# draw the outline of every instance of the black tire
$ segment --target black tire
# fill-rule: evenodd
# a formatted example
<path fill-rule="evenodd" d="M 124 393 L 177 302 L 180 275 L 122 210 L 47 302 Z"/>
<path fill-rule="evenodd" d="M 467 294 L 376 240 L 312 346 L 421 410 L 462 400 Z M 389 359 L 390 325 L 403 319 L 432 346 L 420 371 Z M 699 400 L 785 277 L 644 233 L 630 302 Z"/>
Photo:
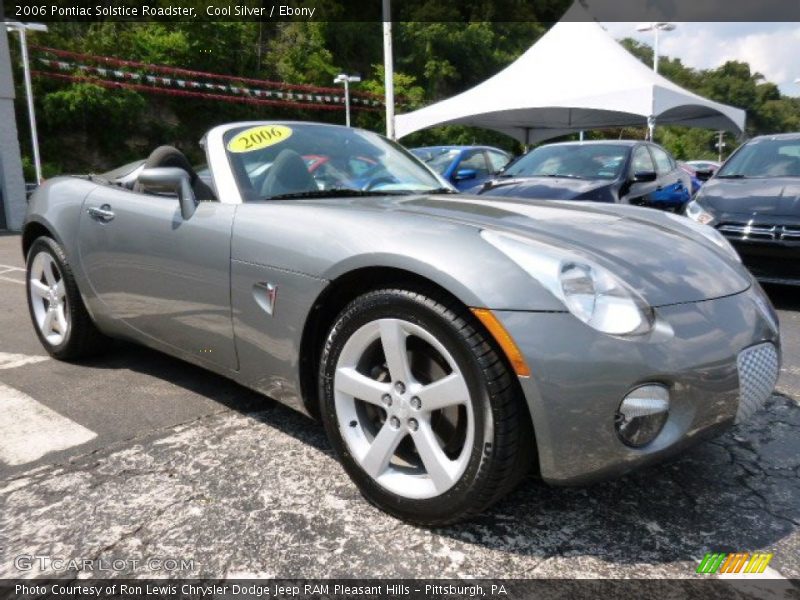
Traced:
<path fill-rule="evenodd" d="M 519 386 L 495 342 L 468 309 L 456 301 L 432 290 L 413 289 L 381 289 L 364 294 L 347 305 L 337 318 L 325 342 L 320 365 L 320 411 L 330 441 L 346 470 L 367 500 L 383 510 L 404 520 L 428 527 L 445 525 L 478 515 L 512 490 L 529 471 L 535 454 L 535 448 L 530 417 Z M 467 384 L 475 422 L 474 439 L 466 468 L 454 485 L 443 493 L 430 498 L 414 499 L 390 491 L 369 475 L 352 456 L 338 426 L 333 381 L 337 362 L 347 340 L 362 326 L 381 318 L 402 319 L 425 329 L 450 352 Z"/>
<path fill-rule="evenodd" d="M 109 339 L 100 333 L 93 322 L 84 305 L 67 258 L 61 246 L 50 237 L 43 236 L 36 239 L 29 249 L 26 262 L 26 294 L 29 311 L 34 329 L 45 350 L 53 357 L 62 360 L 75 360 L 97 354 L 107 347 Z M 54 344 L 47 340 L 38 325 L 32 302 L 31 287 L 31 271 L 35 257 L 42 252 L 49 254 L 53 259 L 58 267 L 64 282 L 66 300 L 65 311 L 69 326 L 62 342 Z"/>

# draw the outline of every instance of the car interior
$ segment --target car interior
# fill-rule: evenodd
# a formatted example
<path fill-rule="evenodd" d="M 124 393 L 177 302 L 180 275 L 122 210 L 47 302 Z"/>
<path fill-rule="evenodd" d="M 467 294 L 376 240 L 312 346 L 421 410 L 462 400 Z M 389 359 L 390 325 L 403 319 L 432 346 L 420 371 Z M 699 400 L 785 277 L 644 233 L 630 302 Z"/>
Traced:
<path fill-rule="evenodd" d="M 218 199 L 211 186 L 201 179 L 184 154 L 175 147 L 165 145 L 155 149 L 146 160 L 141 160 L 132 162 L 102 174 L 100 177 L 111 184 L 141 193 L 152 193 L 144 188 L 138 181 L 139 176 L 145 168 L 176 167 L 184 170 L 189 174 L 191 183 L 197 201 L 212 201 Z"/>
<path fill-rule="evenodd" d="M 181 151 L 174 147 L 165 145 L 157 148 L 153 151 L 143 165 L 142 170 L 151 168 L 170 167 L 175 167 L 183 169 L 189 174 L 191 183 L 195 196 L 198 201 L 208 201 L 217 199 L 215 194 L 211 187 L 202 180 L 195 171 L 186 157 Z M 132 187 L 133 191 L 143 192 L 147 192 L 137 180 Z"/>
<path fill-rule="evenodd" d="M 773 157 L 770 157 L 770 159 L 765 165 L 767 176 L 784 177 L 800 177 L 800 157 L 795 155 L 786 154 L 779 152 Z"/>
<path fill-rule="evenodd" d="M 286 194 L 299 193 L 319 190 L 314 178 L 309 172 L 305 162 L 298 153 L 290 149 L 285 149 L 279 152 L 269 171 L 261 187 L 260 197 L 265 198 Z"/>

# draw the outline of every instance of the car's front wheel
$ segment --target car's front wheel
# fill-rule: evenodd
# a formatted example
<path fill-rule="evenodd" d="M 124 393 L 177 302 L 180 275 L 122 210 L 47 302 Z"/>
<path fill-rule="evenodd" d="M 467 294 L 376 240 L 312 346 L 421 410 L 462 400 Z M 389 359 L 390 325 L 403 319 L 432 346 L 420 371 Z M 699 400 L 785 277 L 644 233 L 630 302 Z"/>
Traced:
<path fill-rule="evenodd" d="M 386 288 L 360 296 L 342 311 L 328 335 L 321 360 L 321 411 L 330 440 L 345 467 L 366 498 L 391 514 L 428 526 L 442 525 L 478 514 L 509 491 L 527 471 L 533 450 L 530 420 L 515 382 L 493 341 L 467 309 L 431 291 Z"/>
<path fill-rule="evenodd" d="M 96 328 L 83 303 L 69 263 L 61 246 L 51 238 L 42 236 L 36 239 L 29 249 L 26 264 L 26 284 L 29 309 L 35 330 L 43 346 L 53 357 L 65 360 L 77 359 L 96 353 L 104 347 L 107 340 Z"/>

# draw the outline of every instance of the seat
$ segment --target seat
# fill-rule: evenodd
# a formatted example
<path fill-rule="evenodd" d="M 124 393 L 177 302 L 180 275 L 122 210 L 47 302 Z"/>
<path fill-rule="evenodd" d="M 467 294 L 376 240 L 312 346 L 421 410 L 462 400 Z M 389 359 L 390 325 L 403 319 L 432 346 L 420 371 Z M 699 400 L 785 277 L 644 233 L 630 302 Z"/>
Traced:
<path fill-rule="evenodd" d="M 261 198 L 267 198 L 280 195 L 316 191 L 318 187 L 314 178 L 309 172 L 304 160 L 297 152 L 286 148 L 280 152 L 271 166 L 262 186 L 261 191 Z"/>
<path fill-rule="evenodd" d="M 791 156 L 791 161 L 787 161 L 785 172 L 785 176 L 792 177 L 796 177 L 800 176 L 800 158 L 796 156 Z"/>
<path fill-rule="evenodd" d="M 165 145 L 157 148 L 151 153 L 143 165 L 143 169 L 163 167 L 175 167 L 183 169 L 189 174 L 191 185 L 197 200 L 202 201 L 217 200 L 213 191 L 196 173 L 186 157 L 181 151 L 174 147 Z M 138 182 L 134 186 L 134 191 L 142 192 L 144 190 Z"/>

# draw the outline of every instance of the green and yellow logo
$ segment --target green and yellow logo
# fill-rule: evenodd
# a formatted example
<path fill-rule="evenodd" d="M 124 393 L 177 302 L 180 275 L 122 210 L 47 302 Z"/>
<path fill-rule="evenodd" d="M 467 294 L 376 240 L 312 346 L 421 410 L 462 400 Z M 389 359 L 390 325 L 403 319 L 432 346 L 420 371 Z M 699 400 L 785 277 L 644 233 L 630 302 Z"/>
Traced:
<path fill-rule="evenodd" d="M 756 574 L 763 573 L 769 564 L 773 556 L 773 553 L 755 553 L 751 554 L 742 552 L 743 553 L 707 553 L 702 560 L 697 568 L 696 573 L 713 574 L 747 573 Z"/>

